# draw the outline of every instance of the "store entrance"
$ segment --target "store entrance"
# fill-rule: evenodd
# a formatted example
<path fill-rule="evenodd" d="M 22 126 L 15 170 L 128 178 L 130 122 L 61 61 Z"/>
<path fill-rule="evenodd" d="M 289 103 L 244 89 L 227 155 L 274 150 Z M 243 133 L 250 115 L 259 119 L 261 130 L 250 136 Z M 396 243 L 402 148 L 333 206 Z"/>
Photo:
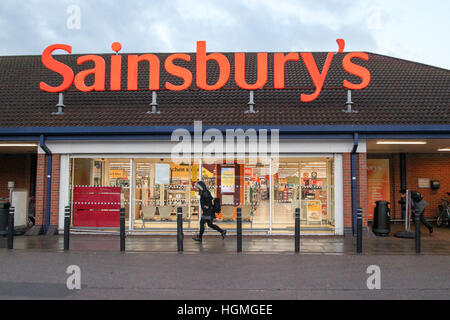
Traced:
<path fill-rule="evenodd" d="M 334 215 L 333 200 L 334 196 L 333 179 L 333 162 L 332 158 L 286 158 L 280 160 L 279 166 L 277 171 L 273 176 L 273 225 L 272 229 L 274 233 L 292 232 L 295 225 L 295 209 L 300 207 L 300 220 L 302 233 L 334 232 Z"/>
<path fill-rule="evenodd" d="M 221 213 L 217 215 L 216 223 L 222 228 L 234 230 L 236 228 L 237 208 L 240 207 L 242 215 L 242 227 L 244 231 L 259 232 L 266 234 L 269 230 L 270 226 L 269 218 L 269 195 L 268 191 L 269 171 L 268 166 L 255 161 L 253 162 L 248 160 L 242 163 L 228 163 L 207 161 L 203 165 L 203 174 L 202 178 L 213 195 L 220 199 L 222 208 Z"/>
<path fill-rule="evenodd" d="M 203 180 L 213 196 L 220 199 L 222 209 L 215 222 L 219 226 L 232 232 L 236 229 L 237 207 L 242 209 L 243 232 L 267 234 L 293 234 L 295 208 L 300 208 L 302 233 L 320 234 L 334 231 L 334 216 L 333 157 L 289 158 L 275 159 L 246 159 L 230 163 L 220 160 L 203 159 L 199 160 L 186 159 L 174 163 L 171 158 L 81 158 L 72 160 L 72 200 L 77 203 L 81 201 L 83 206 L 74 222 L 74 227 L 112 227 L 109 216 L 116 215 L 121 206 L 126 210 L 126 224 L 129 231 L 175 233 L 177 226 L 177 208 L 181 206 L 183 214 L 183 226 L 186 232 L 196 232 L 199 228 L 199 197 L 192 186 L 199 180 Z M 89 193 L 89 205 L 84 204 L 85 193 Z M 101 207 L 92 202 L 101 202 Z M 106 208 L 104 199 L 108 199 Z"/>

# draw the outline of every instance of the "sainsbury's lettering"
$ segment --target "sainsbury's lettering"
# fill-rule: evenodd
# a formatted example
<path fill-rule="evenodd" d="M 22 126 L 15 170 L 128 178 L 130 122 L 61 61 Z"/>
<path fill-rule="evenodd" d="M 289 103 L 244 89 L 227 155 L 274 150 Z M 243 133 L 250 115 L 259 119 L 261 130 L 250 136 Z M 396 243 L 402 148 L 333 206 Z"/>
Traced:
<path fill-rule="evenodd" d="M 52 86 L 42 81 L 40 83 L 40 89 L 47 92 L 61 92 L 67 90 L 73 83 L 77 90 L 85 92 L 94 91 L 105 91 L 105 77 L 106 63 L 104 58 L 98 55 L 85 55 L 78 57 L 77 64 L 82 65 L 88 61 L 93 63 L 94 67 L 80 71 L 75 75 L 71 67 L 55 59 L 52 55 L 55 50 L 62 50 L 70 54 L 72 50 L 71 46 L 64 44 L 56 44 L 46 47 L 41 56 L 42 64 L 49 70 L 59 74 L 62 78 L 62 82 L 57 86 Z M 314 93 L 300 93 L 301 102 L 310 102 L 314 100 L 320 95 L 333 59 L 335 55 L 332 51 L 328 53 L 321 71 L 312 53 L 306 52 L 299 54 L 295 52 L 288 53 L 274 53 L 273 64 L 274 89 L 285 89 L 285 66 L 288 62 L 293 63 L 302 60 L 311 79 L 314 87 Z M 232 70 L 228 59 L 223 53 L 206 53 L 206 41 L 198 41 L 195 59 L 195 81 L 198 88 L 209 91 L 219 90 L 229 81 Z M 156 91 L 160 89 L 160 74 L 161 62 L 158 56 L 153 54 L 127 55 L 127 91 L 134 91 L 139 90 L 138 77 L 138 69 L 142 62 L 147 62 L 148 68 L 148 90 Z M 246 90 L 256 90 L 266 86 L 268 79 L 268 53 L 257 53 L 256 79 L 255 83 L 247 83 L 246 76 L 246 54 L 238 51 L 234 56 L 234 81 L 239 88 Z M 164 62 L 164 68 L 166 72 L 182 80 L 182 84 L 176 84 L 166 81 L 164 85 L 166 90 L 175 91 L 189 90 L 193 81 L 193 73 L 187 68 L 180 65 L 179 61 L 191 62 L 190 54 L 175 53 L 168 56 Z M 361 79 L 359 84 L 352 83 L 347 80 L 343 80 L 343 87 L 352 90 L 362 90 L 370 84 L 371 76 L 370 71 L 353 60 L 358 59 L 369 61 L 369 55 L 362 52 L 350 52 L 345 55 L 342 61 L 342 66 L 345 71 Z M 124 90 L 121 86 L 122 56 L 118 53 L 121 49 L 121 43 L 115 42 L 111 47 L 116 53 L 110 57 L 110 91 L 117 91 Z M 218 76 L 215 83 L 207 83 L 208 63 L 215 62 L 218 67 Z M 338 52 L 342 53 L 346 42 L 342 39 L 337 39 L 339 47 Z M 94 80 L 92 84 L 86 86 L 86 78 L 92 74 Z"/>

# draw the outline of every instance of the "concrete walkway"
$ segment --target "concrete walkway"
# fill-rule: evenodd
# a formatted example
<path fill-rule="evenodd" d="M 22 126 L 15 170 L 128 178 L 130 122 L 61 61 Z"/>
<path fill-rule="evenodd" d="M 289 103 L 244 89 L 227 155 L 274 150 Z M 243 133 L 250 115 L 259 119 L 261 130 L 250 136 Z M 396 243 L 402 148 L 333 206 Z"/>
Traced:
<path fill-rule="evenodd" d="M 337 236 L 323 237 L 307 236 L 309 237 L 301 237 L 301 254 L 348 255 L 356 254 L 356 238 L 351 236 L 341 237 Z M 400 239 L 393 237 L 378 237 L 370 236 L 363 239 L 363 255 L 404 255 L 415 254 L 415 241 L 411 239 Z M 294 238 L 290 236 L 269 237 L 265 236 L 243 236 L 243 254 L 252 253 L 294 253 Z M 126 236 L 126 252 L 159 252 L 164 253 L 177 252 L 176 236 Z M 70 251 L 94 251 L 99 252 L 106 251 L 110 252 L 119 251 L 119 235 L 88 235 L 72 234 L 70 238 Z M 204 237 L 203 243 L 199 244 L 191 239 L 192 235 L 186 235 L 184 242 L 184 253 L 236 253 L 236 236 L 228 236 L 224 241 L 219 235 L 209 235 Z M 14 242 L 14 250 L 63 251 L 63 236 L 42 236 L 16 236 Z M 434 234 L 430 236 L 425 230 L 422 239 L 422 255 L 450 255 L 450 241 L 445 237 Z M 0 238 L 0 249 L 6 248 L 7 244 L 6 238 Z"/>

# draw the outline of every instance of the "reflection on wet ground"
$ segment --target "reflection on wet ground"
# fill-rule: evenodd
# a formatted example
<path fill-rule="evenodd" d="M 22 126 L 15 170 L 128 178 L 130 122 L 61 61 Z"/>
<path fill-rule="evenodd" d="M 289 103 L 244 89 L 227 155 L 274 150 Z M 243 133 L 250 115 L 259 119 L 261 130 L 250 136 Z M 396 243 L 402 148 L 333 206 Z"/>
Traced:
<path fill-rule="evenodd" d="M 337 236 L 323 237 L 308 236 L 301 238 L 301 247 L 300 252 L 304 254 L 318 254 L 341 255 L 356 254 L 356 239 L 352 236 L 341 237 Z M 242 245 L 243 253 L 294 253 L 294 238 L 290 236 L 244 236 Z M 363 243 L 363 254 L 415 254 L 415 239 L 400 239 L 392 237 L 365 237 Z M 176 236 L 146 235 L 126 236 L 126 252 L 177 252 Z M 184 241 L 184 253 L 236 253 L 236 236 L 229 236 L 224 240 L 218 235 L 206 235 L 201 244 L 193 241 L 190 235 L 186 235 Z M 70 251 L 119 251 L 119 235 L 90 235 L 72 234 L 70 238 Z M 63 251 L 63 236 L 17 236 L 14 240 L 14 250 L 23 250 Z M 422 254 L 437 255 L 450 255 L 450 240 L 440 237 L 434 238 L 424 234 L 422 245 Z M 7 245 L 6 238 L 1 237 L 0 242 L 0 249 L 5 249 Z"/>

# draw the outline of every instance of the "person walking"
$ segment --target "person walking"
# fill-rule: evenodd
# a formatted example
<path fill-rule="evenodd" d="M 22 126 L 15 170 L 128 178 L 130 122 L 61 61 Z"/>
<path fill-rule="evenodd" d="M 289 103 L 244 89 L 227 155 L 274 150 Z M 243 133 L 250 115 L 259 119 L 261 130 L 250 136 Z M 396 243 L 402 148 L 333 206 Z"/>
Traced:
<path fill-rule="evenodd" d="M 205 228 L 205 223 L 211 228 L 218 231 L 221 235 L 224 240 L 227 231 L 222 229 L 218 226 L 212 223 L 214 218 L 215 218 L 215 214 L 213 206 L 213 198 L 210 192 L 203 181 L 197 181 L 194 186 L 198 190 L 200 197 L 200 206 L 202 210 L 202 215 L 200 221 L 200 229 L 199 233 L 192 239 L 196 241 L 202 242 L 202 238 Z"/>
<path fill-rule="evenodd" d="M 428 204 L 427 202 L 423 200 L 423 197 L 421 193 L 412 190 L 411 195 L 411 210 L 414 215 L 417 213 L 420 215 L 420 220 L 424 226 L 425 225 L 429 230 L 429 233 L 432 234 L 433 230 L 433 229 L 432 225 L 428 222 L 424 216 L 424 212 L 425 208 Z"/>

